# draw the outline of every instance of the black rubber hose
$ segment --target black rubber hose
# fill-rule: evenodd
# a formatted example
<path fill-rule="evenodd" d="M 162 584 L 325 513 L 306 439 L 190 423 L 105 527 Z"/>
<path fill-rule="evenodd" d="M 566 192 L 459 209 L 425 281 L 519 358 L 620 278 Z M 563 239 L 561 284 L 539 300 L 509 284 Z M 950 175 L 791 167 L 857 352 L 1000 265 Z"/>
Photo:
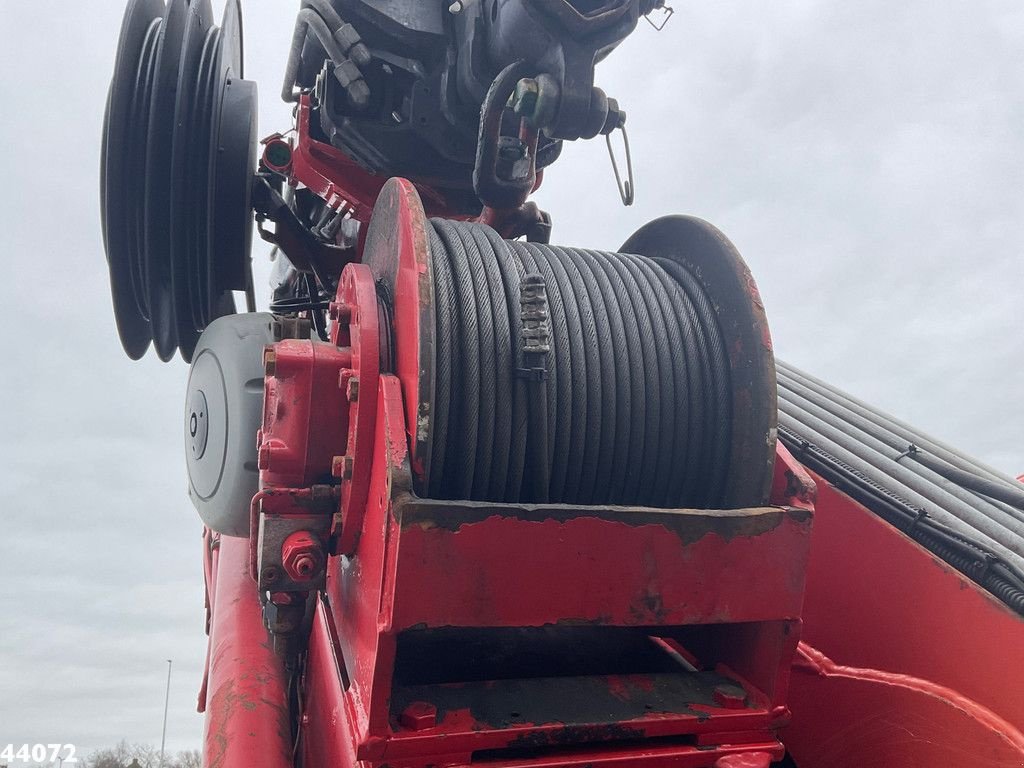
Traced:
<path fill-rule="evenodd" d="M 284 102 L 293 103 L 299 99 L 293 88 L 298 77 L 302 54 L 306 42 L 307 32 L 311 32 L 321 44 L 335 68 L 336 78 L 339 71 L 345 71 L 346 81 L 339 80 L 357 106 L 363 106 L 370 96 L 356 63 L 351 60 L 334 33 L 338 32 L 338 28 L 332 29 L 328 26 L 328 22 L 313 8 L 303 7 L 298 14 L 289 53 L 281 95 Z M 359 42 L 355 50 L 362 52 L 366 48 Z"/>
<path fill-rule="evenodd" d="M 843 424 L 857 429 L 884 443 L 892 451 L 888 454 L 912 471 L 932 479 L 941 478 L 947 490 L 952 489 L 969 503 L 976 506 L 980 504 L 999 520 L 1004 516 L 1024 523 L 1024 512 L 1014 504 L 1005 503 L 1004 499 L 1015 499 L 1024 489 L 1018 481 L 1002 475 L 972 459 L 832 387 L 780 361 L 777 367 L 779 387 L 805 398 L 826 410 Z M 905 459 L 912 451 L 923 469 Z M 956 482 L 957 477 L 966 482 Z"/>
<path fill-rule="evenodd" d="M 841 437 L 837 440 L 837 431 L 822 424 L 811 415 L 803 413 L 790 413 L 780 409 L 779 424 L 796 433 L 870 477 L 879 478 L 879 482 L 893 487 L 905 498 L 921 509 L 927 509 L 932 516 L 966 536 L 979 536 L 986 546 L 1018 564 L 1024 565 L 1024 557 L 1020 554 L 1021 542 L 1007 536 L 1007 531 L 981 514 L 976 514 L 964 520 L 965 506 L 934 488 L 930 488 L 904 468 L 891 461 L 883 462 L 870 453 L 863 453 L 854 442 L 848 442 Z"/>
<path fill-rule="evenodd" d="M 937 521 L 932 512 L 908 501 L 899 483 L 888 477 L 870 475 L 855 468 L 809 437 L 809 431 L 799 423 L 791 426 L 779 425 L 779 438 L 799 461 L 844 493 L 856 500 L 989 591 L 1018 613 L 1024 615 L 1024 571 L 1001 557 L 999 553 L 979 542 L 979 536 L 961 533 Z"/>
<path fill-rule="evenodd" d="M 853 425 L 829 418 L 829 414 L 814 403 L 800 400 L 783 386 L 779 392 L 780 413 L 805 425 L 835 444 L 851 452 L 880 471 L 895 478 L 933 503 L 938 505 L 1024 556 L 1024 524 L 1006 515 L 986 501 L 973 496 L 968 492 L 923 468 L 917 468 L 898 462 L 895 456 L 884 451 L 885 447 L 869 435 L 858 430 Z"/>
<path fill-rule="evenodd" d="M 682 507 L 722 507 L 730 473 L 731 405 L 729 357 L 711 302 L 694 277 L 674 262 L 668 268 L 646 257 L 501 240 L 492 229 L 479 225 L 435 219 L 430 235 L 436 319 L 434 423 L 427 493 L 433 497 L 513 502 L 536 501 Z M 519 303 L 524 275 L 544 281 L 550 343 L 545 355 L 523 353 Z M 524 472 L 528 456 L 535 462 L 539 450 L 548 458 L 540 471 Z M 534 370 L 541 365 L 546 382 Z M 530 396 L 530 380 L 538 393 Z"/>
<path fill-rule="evenodd" d="M 979 475 L 956 468 L 932 456 L 912 443 L 907 449 L 905 455 L 946 479 L 966 489 L 1004 503 L 1017 510 L 1024 510 L 1024 487 L 1017 489 L 1007 487 L 1002 483 L 987 479 Z"/>
<path fill-rule="evenodd" d="M 833 431 L 829 437 L 900 480 L 957 517 L 987 533 L 1011 549 L 1020 550 L 1020 539 L 1024 534 L 1024 517 L 1019 510 L 992 502 L 953 482 L 926 464 L 907 460 L 908 445 L 885 429 L 883 420 L 874 421 L 846 408 L 835 398 L 824 395 L 802 384 L 781 367 L 778 372 L 780 409 L 820 432 L 824 429 Z M 991 522 L 1000 527 L 993 529 Z"/>
<path fill-rule="evenodd" d="M 826 400 L 856 414 L 890 434 L 896 441 L 894 445 L 906 445 L 913 443 L 942 460 L 958 468 L 1000 483 L 1009 488 L 1020 489 L 1021 484 L 1013 478 L 985 465 L 955 449 L 921 433 L 911 426 L 843 392 L 820 380 L 781 361 L 776 361 L 779 373 L 815 392 Z"/>

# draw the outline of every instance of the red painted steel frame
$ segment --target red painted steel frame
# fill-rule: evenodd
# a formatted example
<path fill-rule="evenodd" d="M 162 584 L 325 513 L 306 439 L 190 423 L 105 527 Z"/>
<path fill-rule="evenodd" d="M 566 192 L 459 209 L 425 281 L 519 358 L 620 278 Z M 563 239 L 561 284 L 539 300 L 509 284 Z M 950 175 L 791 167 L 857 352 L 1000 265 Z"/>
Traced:
<path fill-rule="evenodd" d="M 1024 620 L 978 586 L 876 516 L 819 478 L 814 539 L 808 573 L 803 640 L 791 683 L 792 725 L 784 731 L 784 740 L 799 768 L 916 768 L 920 766 L 956 766 L 960 768 L 1010 768 L 1024 765 Z"/>
<path fill-rule="evenodd" d="M 498 724 L 481 720 L 468 710 L 449 710 L 426 730 L 402 728 L 391 709 L 397 637 L 404 631 L 440 627 L 525 627 L 557 624 L 643 627 L 654 635 L 660 627 L 712 626 L 711 637 L 735 649 L 725 670 L 743 685 L 750 701 L 736 710 L 726 705 L 694 704 L 692 714 L 655 713 L 623 723 L 586 723 L 594 741 L 605 739 L 627 725 L 634 740 L 692 733 L 692 743 L 600 749 L 594 742 L 587 747 L 586 764 L 712 766 L 721 756 L 761 752 L 779 758 L 782 750 L 771 733 L 789 717 L 784 705 L 789 663 L 797 640 L 810 517 L 807 511 L 774 509 L 715 512 L 558 507 L 517 507 L 418 500 L 412 496 L 402 398 L 397 378 L 381 376 L 371 492 L 356 553 L 329 569 L 327 587 L 312 633 L 300 748 L 304 765 L 467 766 L 474 752 L 526 743 L 536 746 L 573 742 L 573 728 L 561 721 Z M 528 761 L 528 765 L 575 765 L 579 755 Z M 512 756 L 497 764 L 519 764 Z M 745 628 L 731 635 L 732 625 Z"/>
<path fill-rule="evenodd" d="M 313 112 L 310 94 L 302 94 L 296 107 L 295 138 L 287 143 L 291 150 L 289 160 L 285 165 L 274 164 L 274 153 L 268 151 L 272 144 L 287 141 L 279 133 L 264 140 L 265 148 L 261 162 L 268 168 L 286 177 L 292 186 L 303 185 L 326 202 L 331 208 L 341 213 L 349 212 L 358 221 L 365 223 L 369 221 L 375 201 L 388 178 L 370 173 L 338 149 L 313 137 L 311 129 Z M 443 194 L 425 185 L 417 185 L 417 189 L 424 197 L 431 215 L 445 216 L 455 214 L 457 208 L 450 204 Z"/>
<path fill-rule="evenodd" d="M 806 476 L 787 454 L 780 455 L 779 500 L 790 508 L 713 511 L 483 504 L 424 500 L 414 497 L 410 448 L 428 440 L 430 340 L 421 319 L 432 298 L 421 282 L 429 272 L 422 206 L 411 183 L 394 179 L 383 189 L 367 238 L 368 263 L 378 279 L 394 278 L 394 354 L 398 375 L 375 373 L 376 355 L 356 355 L 355 340 L 379 315 L 372 278 L 363 292 L 356 288 L 367 265 L 348 265 L 340 283 L 333 340 L 347 347 L 359 396 L 343 385 L 332 397 L 352 400 L 342 467 L 341 534 L 314 620 L 303 687 L 299 751 L 303 766 L 467 766 L 481 750 L 505 750 L 494 765 L 533 765 L 758 766 L 783 755 L 775 733 L 789 718 L 785 703 L 791 659 L 796 649 L 813 491 Z M 698 674 L 677 668 L 666 675 L 597 673 L 548 686 L 532 678 L 405 687 L 396 674 L 400 637 L 419 638 L 431 630 L 450 632 L 533 628 L 638 628 L 684 659 L 695 648 L 709 672 Z M 262 435 L 303 434 L 318 427 L 306 409 L 268 409 Z M 563 691 L 575 684 L 628 706 L 618 715 L 579 714 Z M 511 719 L 481 713 L 509 687 L 520 692 Z M 357 501 L 343 492 L 369 458 L 369 492 Z M 569 751 L 525 756 L 517 750 L 525 745 Z M 548 714 L 535 714 L 543 690 Z M 353 435 L 372 429 L 353 448 Z M 673 707 L 656 697 L 677 695 Z"/>
<path fill-rule="evenodd" d="M 396 249 L 395 375 L 377 372 L 377 354 L 352 354 L 361 333 L 372 347 L 377 313 L 373 279 L 361 264 L 348 267 L 335 313 L 349 324 L 334 331 L 335 350 L 293 370 L 287 407 L 268 410 L 269 436 L 309 436 L 318 468 L 290 466 L 276 478 L 267 464 L 263 482 L 310 483 L 337 450 L 343 486 L 362 472 L 348 471 L 345 456 L 365 462 L 368 491 L 338 510 L 346 543 L 331 560 L 314 616 L 301 692 L 298 755 L 302 767 L 467 768 L 483 749 L 490 765 L 508 768 L 629 767 L 660 768 L 762 768 L 782 755 L 778 727 L 799 768 L 1024 766 L 1023 621 L 992 597 L 853 501 L 805 471 L 779 446 L 771 501 L 785 507 L 723 512 L 501 505 L 416 499 L 410 445 L 423 447 L 430 392 L 425 379 L 429 335 L 419 322 L 427 263 L 418 196 L 410 183 L 393 180 L 381 196 L 395 236 L 378 240 Z M 682 658 L 712 658 L 715 673 L 741 687 L 684 710 L 653 711 L 613 722 L 484 717 L 471 707 L 441 706 L 418 700 L 396 709 L 408 692 L 394 674 L 400 638 L 427 631 L 543 627 L 641 627 Z M 248 541 L 207 536 L 207 575 L 211 641 L 202 705 L 207 711 L 206 764 L 228 768 L 292 764 L 285 672 L 271 649 L 260 615 L 260 601 L 247 571 Z M 626 700 L 653 682 L 640 674 L 599 676 L 606 692 Z M 466 690 L 498 691 L 501 681 L 419 686 L 451 704 Z M 805 570 L 812 508 L 816 518 L 809 568 Z M 809 581 L 802 631 L 800 620 L 805 573 Z M 326 399 L 331 401 L 331 420 L 317 419 Z M 524 744 L 541 752 L 502 751 Z"/>
<path fill-rule="evenodd" d="M 204 539 L 209 617 L 209 644 L 206 672 L 198 709 L 206 713 L 204 741 L 204 765 L 210 768 L 285 768 L 292 765 L 291 722 L 286 692 L 287 680 L 282 664 L 275 654 L 263 624 L 259 599 L 248 569 L 249 543 L 246 539 L 220 536 L 207 532 Z"/>

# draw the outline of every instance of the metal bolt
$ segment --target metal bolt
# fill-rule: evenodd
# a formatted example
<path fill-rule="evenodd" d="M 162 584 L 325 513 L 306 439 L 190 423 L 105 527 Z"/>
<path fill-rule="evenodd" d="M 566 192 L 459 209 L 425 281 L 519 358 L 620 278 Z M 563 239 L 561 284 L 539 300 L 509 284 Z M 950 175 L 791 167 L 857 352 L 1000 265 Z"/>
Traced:
<path fill-rule="evenodd" d="M 355 375 L 353 369 L 345 368 L 340 371 L 338 383 L 339 388 L 347 391 L 348 381 Z"/>
<path fill-rule="evenodd" d="M 744 689 L 736 685 L 723 684 L 716 686 L 713 692 L 713 700 L 720 707 L 728 709 L 741 709 L 745 707 L 747 703 L 747 695 Z"/>
<path fill-rule="evenodd" d="M 268 566 L 263 570 L 261 579 L 263 583 L 268 584 L 276 583 L 280 578 L 280 572 L 275 566 Z"/>
<path fill-rule="evenodd" d="M 437 724 L 437 710 L 435 706 L 427 702 L 417 701 L 409 704 L 402 712 L 399 719 L 403 728 L 416 731 L 422 730 L 433 727 Z"/>
<path fill-rule="evenodd" d="M 358 377 L 354 376 L 349 379 L 347 385 L 346 394 L 349 402 L 354 403 L 358 401 L 359 393 L 359 381 Z"/>
<path fill-rule="evenodd" d="M 512 97 L 512 106 L 515 112 L 521 117 L 532 118 L 534 114 L 540 90 L 538 82 L 532 78 L 523 78 L 516 85 L 515 91 Z"/>
<path fill-rule="evenodd" d="M 322 546 L 317 536 L 309 531 L 298 531 L 288 536 L 282 545 L 281 554 L 283 568 L 289 577 L 294 581 L 309 581 L 314 579 L 324 565 L 325 559 Z"/>
<path fill-rule="evenodd" d="M 328 311 L 330 319 L 338 322 L 343 325 L 347 325 L 351 322 L 352 314 L 352 307 L 344 303 L 338 301 L 329 303 Z"/>
<path fill-rule="evenodd" d="M 526 154 L 526 147 L 519 139 L 513 139 L 505 143 L 499 148 L 499 154 L 502 160 L 511 162 L 515 162 L 524 158 Z M 507 139 L 508 137 L 502 137 Z"/>
<path fill-rule="evenodd" d="M 535 78 L 524 78 L 517 83 L 515 91 L 510 100 L 509 105 L 519 117 L 525 119 L 535 128 L 542 128 L 548 126 L 553 122 L 561 100 L 559 83 L 549 74 L 543 74 Z"/>

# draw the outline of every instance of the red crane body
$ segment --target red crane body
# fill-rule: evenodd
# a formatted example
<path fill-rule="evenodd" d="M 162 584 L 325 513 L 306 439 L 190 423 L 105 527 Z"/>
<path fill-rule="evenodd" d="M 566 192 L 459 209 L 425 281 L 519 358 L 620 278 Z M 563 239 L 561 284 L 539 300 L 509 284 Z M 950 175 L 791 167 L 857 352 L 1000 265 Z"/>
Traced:
<path fill-rule="evenodd" d="M 884 768 L 1024 766 L 1024 544 L 1024 486 L 901 427 L 775 360 L 763 304 L 744 260 L 719 230 L 690 216 L 651 221 L 615 253 L 549 246 L 551 219 L 527 199 L 567 141 L 623 131 L 628 181 L 616 179 L 627 206 L 634 194 L 624 110 L 594 84 L 594 65 L 617 46 L 663 0 L 484 0 L 446 4 L 303 0 L 282 96 L 295 104 L 295 130 L 269 136 L 256 160 L 256 85 L 243 79 L 240 4 L 230 0 L 218 29 L 208 0 L 128 0 L 104 132 L 103 225 L 118 330 L 128 356 L 181 354 L 191 365 L 186 428 L 190 495 L 203 520 L 208 652 L 199 708 L 206 713 L 205 764 L 214 768 Z M 254 212 L 260 235 L 276 246 L 280 274 L 269 313 L 257 314 L 249 253 Z M 246 291 L 249 314 L 234 315 L 233 291 Z"/>

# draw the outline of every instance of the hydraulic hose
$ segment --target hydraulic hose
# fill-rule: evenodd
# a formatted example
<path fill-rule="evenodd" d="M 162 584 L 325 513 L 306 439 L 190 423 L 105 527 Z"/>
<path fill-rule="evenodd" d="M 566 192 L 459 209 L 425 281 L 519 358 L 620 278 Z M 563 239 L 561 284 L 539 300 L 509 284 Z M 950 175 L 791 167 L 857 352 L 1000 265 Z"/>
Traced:
<path fill-rule="evenodd" d="M 788 379 L 806 387 L 828 402 L 833 403 L 879 427 L 895 439 L 894 447 L 903 446 L 898 449 L 903 451 L 911 442 L 936 457 L 960 469 L 1002 484 L 1006 487 L 1020 491 L 1022 485 L 1014 479 L 970 457 L 955 449 L 919 432 L 911 426 L 887 414 L 881 413 L 869 405 L 843 392 L 820 380 L 781 361 L 776 361 L 780 379 Z"/>
<path fill-rule="evenodd" d="M 1019 507 L 1021 484 L 932 439 L 791 366 L 778 362 L 780 437 L 799 460 L 991 592 L 1019 612 L 1024 613 L 1024 518 Z"/>
<path fill-rule="evenodd" d="M 563 503 L 722 508 L 731 474 L 744 469 L 730 466 L 732 439 L 730 372 L 727 344 L 710 299 L 697 278 L 675 262 L 632 255 L 503 240 L 488 226 L 434 219 L 428 228 L 435 293 L 435 376 L 430 467 L 425 496 L 511 502 L 546 500 Z M 524 286 L 544 285 L 549 351 L 542 356 L 524 353 Z M 526 469 L 539 444 L 546 447 L 547 488 L 537 488 L 538 471 Z M 536 332 L 527 322 L 526 341 Z"/>
<path fill-rule="evenodd" d="M 364 106 L 369 98 L 369 90 L 357 65 L 368 63 L 370 56 L 369 51 L 361 41 L 358 34 L 351 25 L 345 24 L 330 4 L 321 0 L 304 0 L 303 6 L 298 15 L 286 67 L 286 72 L 281 94 L 284 101 L 290 103 L 297 101 L 297 95 L 293 89 L 297 79 L 308 32 L 312 32 L 323 47 L 334 66 L 334 75 L 345 89 L 353 103 L 358 106 Z"/>
<path fill-rule="evenodd" d="M 954 527 L 939 521 L 942 516 L 914 504 L 894 490 L 899 484 L 885 478 L 873 479 L 806 437 L 808 431 L 799 425 L 792 428 L 780 423 L 779 437 L 799 461 L 820 475 L 843 492 L 856 500 L 979 584 L 1020 614 L 1024 615 L 1024 570 L 1009 559 L 1001 558 L 999 546 L 986 546 L 984 539 L 969 529 L 964 534 L 953 517 Z"/>
<path fill-rule="evenodd" d="M 1024 494 L 1024 486 L 977 463 L 968 457 L 956 453 L 915 430 L 780 362 L 777 369 L 780 386 L 787 396 L 823 409 L 825 420 L 844 429 L 853 428 L 881 442 L 875 446 L 877 451 L 927 479 L 998 522 L 1010 521 L 1011 530 L 1024 523 L 1024 515 L 1019 504 Z"/>
<path fill-rule="evenodd" d="M 953 467 L 928 454 L 915 444 L 911 443 L 904 452 L 906 456 L 921 464 L 942 477 L 961 487 L 999 502 L 1011 508 L 1016 519 L 1024 521 L 1024 515 L 1019 512 L 1024 509 L 1024 486 L 1017 488 L 1008 487 L 1003 483 L 987 479 L 976 474 Z"/>
<path fill-rule="evenodd" d="M 780 410 L 845 449 L 854 453 L 880 471 L 897 479 L 933 504 L 936 504 L 997 540 L 1005 540 L 1005 545 L 1024 555 L 1024 524 L 990 503 L 923 467 L 899 462 L 884 444 L 850 422 L 842 422 L 814 403 L 800 398 L 786 384 L 779 391 Z"/>

